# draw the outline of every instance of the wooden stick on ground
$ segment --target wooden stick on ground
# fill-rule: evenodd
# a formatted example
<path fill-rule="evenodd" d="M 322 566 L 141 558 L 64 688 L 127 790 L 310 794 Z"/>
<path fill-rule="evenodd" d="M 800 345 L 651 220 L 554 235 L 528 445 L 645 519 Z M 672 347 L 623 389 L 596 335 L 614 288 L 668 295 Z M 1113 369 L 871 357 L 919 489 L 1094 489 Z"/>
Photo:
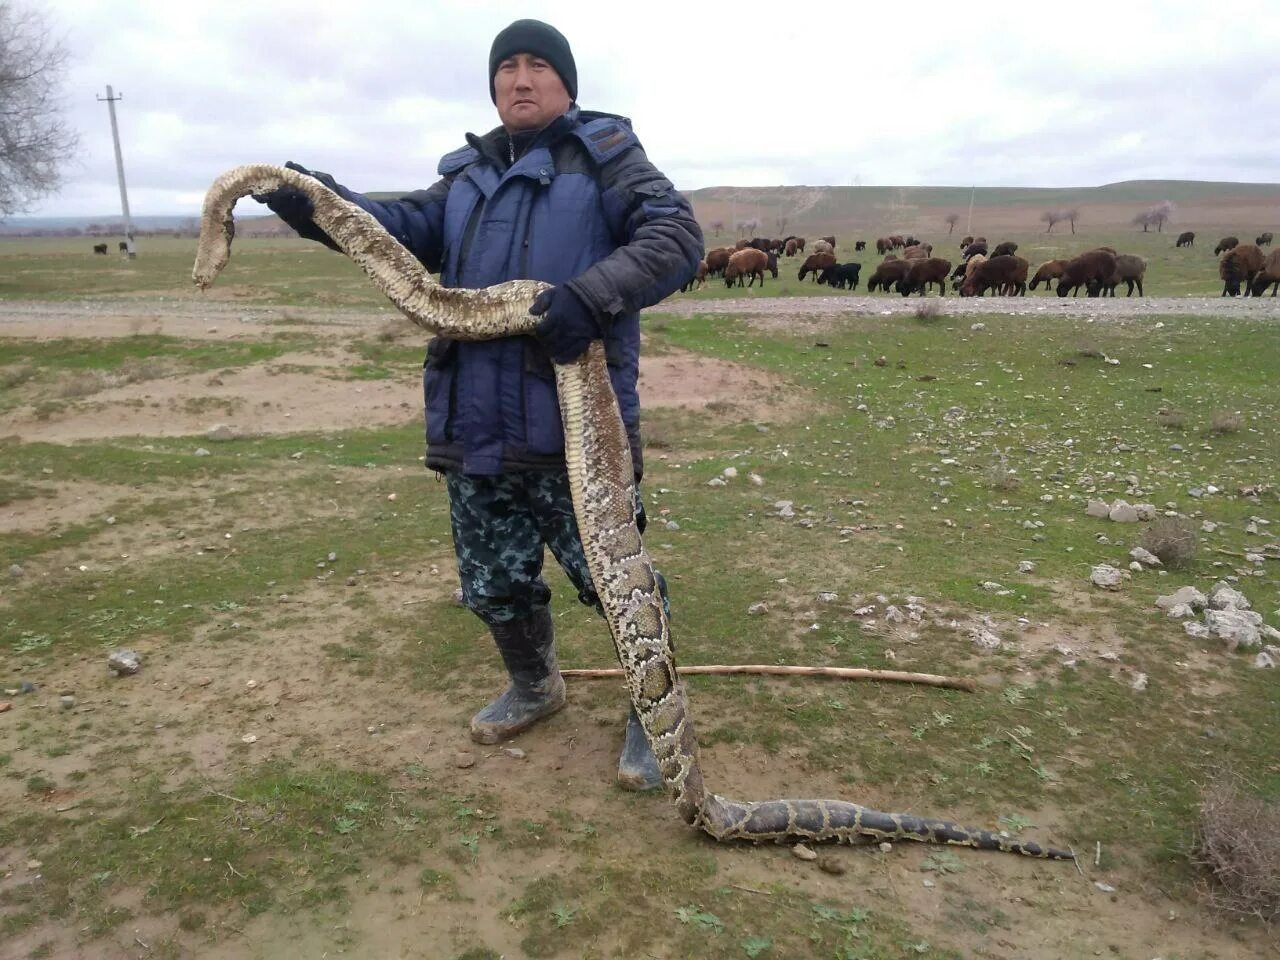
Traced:
<path fill-rule="evenodd" d="M 970 679 L 930 674 L 875 669 L 781 665 L 696 665 L 678 667 L 678 672 L 683 676 L 698 675 L 754 674 L 782 676 L 816 676 L 846 679 L 868 679 L 912 683 L 957 689 L 973 692 L 976 688 L 976 682 Z M 620 668 L 600 669 L 566 669 L 561 671 L 562 677 L 587 679 L 624 677 L 624 671 Z"/>

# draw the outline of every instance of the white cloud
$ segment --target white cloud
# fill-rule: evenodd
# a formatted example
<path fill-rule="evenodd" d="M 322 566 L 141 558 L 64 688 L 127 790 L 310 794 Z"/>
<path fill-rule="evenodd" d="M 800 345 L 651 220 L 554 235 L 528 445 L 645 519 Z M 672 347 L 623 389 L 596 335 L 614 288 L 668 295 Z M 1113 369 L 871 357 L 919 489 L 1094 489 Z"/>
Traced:
<path fill-rule="evenodd" d="M 111 82 L 126 98 L 117 105 L 132 209 L 137 214 L 194 213 L 202 190 L 219 171 L 243 162 L 293 160 L 329 172 L 356 189 L 410 189 L 430 185 L 438 156 L 462 143 L 462 134 L 496 126 L 485 73 L 491 37 L 516 16 L 535 16 L 559 25 L 574 46 L 582 105 L 630 115 L 652 159 L 680 186 L 849 183 L 1074 186 L 1136 178 L 1273 179 L 1280 138 L 1276 77 L 1267 68 L 1280 44 L 1280 18 L 1249 14 L 1244 21 L 1190 0 L 1123 4 L 1077 0 L 1068 9 L 967 7 L 942 2 L 802 7 L 739 0 L 731 7 L 683 2 L 611 8 L 590 0 L 522 4 L 373 0 L 359 5 L 293 0 L 187 5 L 158 0 L 48 0 L 46 10 L 66 28 L 75 59 L 67 88 L 70 120 L 82 132 L 83 158 L 68 171 L 66 188 L 33 213 L 108 215 L 119 206 L 106 107 L 95 100 Z"/>

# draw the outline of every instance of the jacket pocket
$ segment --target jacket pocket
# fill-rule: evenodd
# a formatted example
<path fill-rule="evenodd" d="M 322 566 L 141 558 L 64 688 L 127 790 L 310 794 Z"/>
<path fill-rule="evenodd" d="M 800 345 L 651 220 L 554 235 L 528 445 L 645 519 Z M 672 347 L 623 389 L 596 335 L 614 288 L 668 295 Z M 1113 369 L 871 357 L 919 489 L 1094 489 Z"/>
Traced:
<path fill-rule="evenodd" d="M 451 338 L 436 336 L 429 341 L 423 366 L 423 384 L 427 442 L 438 444 L 450 442 L 453 438 L 453 426 L 456 414 L 457 400 L 457 362 L 458 342 Z"/>

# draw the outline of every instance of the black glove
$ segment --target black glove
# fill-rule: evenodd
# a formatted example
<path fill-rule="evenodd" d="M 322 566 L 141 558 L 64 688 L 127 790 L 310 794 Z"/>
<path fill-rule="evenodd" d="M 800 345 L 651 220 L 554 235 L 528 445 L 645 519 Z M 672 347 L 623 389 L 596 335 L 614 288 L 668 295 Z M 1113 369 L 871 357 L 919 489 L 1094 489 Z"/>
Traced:
<path fill-rule="evenodd" d="M 286 224 L 304 238 L 317 240 L 337 249 L 336 244 L 313 223 L 314 206 L 305 193 L 295 187 L 283 186 L 263 194 L 252 194 L 253 199 L 264 204 Z M 330 175 L 309 170 L 292 161 L 287 161 L 285 167 L 316 179 L 334 191 L 338 192 L 338 185 Z"/>
<path fill-rule="evenodd" d="M 543 343 L 554 362 L 560 364 L 570 363 L 584 353 L 592 340 L 600 339 L 603 334 L 599 318 L 567 284 L 561 284 L 538 295 L 529 310 L 530 314 L 542 317 L 536 329 L 536 336 Z"/>

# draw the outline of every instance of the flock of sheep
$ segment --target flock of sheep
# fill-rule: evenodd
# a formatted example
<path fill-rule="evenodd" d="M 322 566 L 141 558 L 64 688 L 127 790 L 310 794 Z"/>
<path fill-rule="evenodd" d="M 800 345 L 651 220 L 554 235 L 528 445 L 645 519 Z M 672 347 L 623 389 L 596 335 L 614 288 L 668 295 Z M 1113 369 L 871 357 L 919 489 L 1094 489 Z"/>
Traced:
<path fill-rule="evenodd" d="M 909 236 L 892 235 L 875 240 L 876 251 L 884 257 L 867 280 L 867 292 L 895 290 L 903 296 L 926 293 L 935 284 L 940 295 L 945 295 L 947 279 L 961 296 L 1022 295 L 1043 283 L 1062 297 L 1078 294 L 1082 288 L 1088 296 L 1114 296 L 1121 283 L 1126 286 L 1126 296 L 1142 295 L 1147 260 L 1102 246 L 1067 259 L 1052 259 L 1040 265 L 1028 283 L 1029 261 L 1016 255 L 1017 243 L 1004 240 L 988 255 L 987 238 L 966 236 L 960 243 L 961 259 L 953 271 L 951 261 L 933 255 L 933 246 Z M 728 287 L 763 284 L 766 270 L 777 279 L 779 255 L 790 258 L 805 254 L 806 239 L 791 235 L 782 239 L 754 238 L 709 251 L 685 290 L 702 286 L 708 277 L 723 277 Z M 1271 232 L 1261 234 L 1254 244 L 1240 244 L 1236 237 L 1222 238 L 1214 255 L 1223 254 L 1218 269 L 1224 284 L 1222 296 L 1261 296 L 1270 285 L 1272 297 L 1280 286 L 1280 249 L 1265 257 L 1260 247 L 1272 243 Z M 855 262 L 840 263 L 835 254 L 836 237 L 830 236 L 813 241 L 797 275 L 842 289 L 856 289 L 862 264 Z M 1180 234 L 1176 247 L 1194 246 L 1194 232 Z M 855 251 L 864 250 L 866 241 L 855 242 Z"/>

